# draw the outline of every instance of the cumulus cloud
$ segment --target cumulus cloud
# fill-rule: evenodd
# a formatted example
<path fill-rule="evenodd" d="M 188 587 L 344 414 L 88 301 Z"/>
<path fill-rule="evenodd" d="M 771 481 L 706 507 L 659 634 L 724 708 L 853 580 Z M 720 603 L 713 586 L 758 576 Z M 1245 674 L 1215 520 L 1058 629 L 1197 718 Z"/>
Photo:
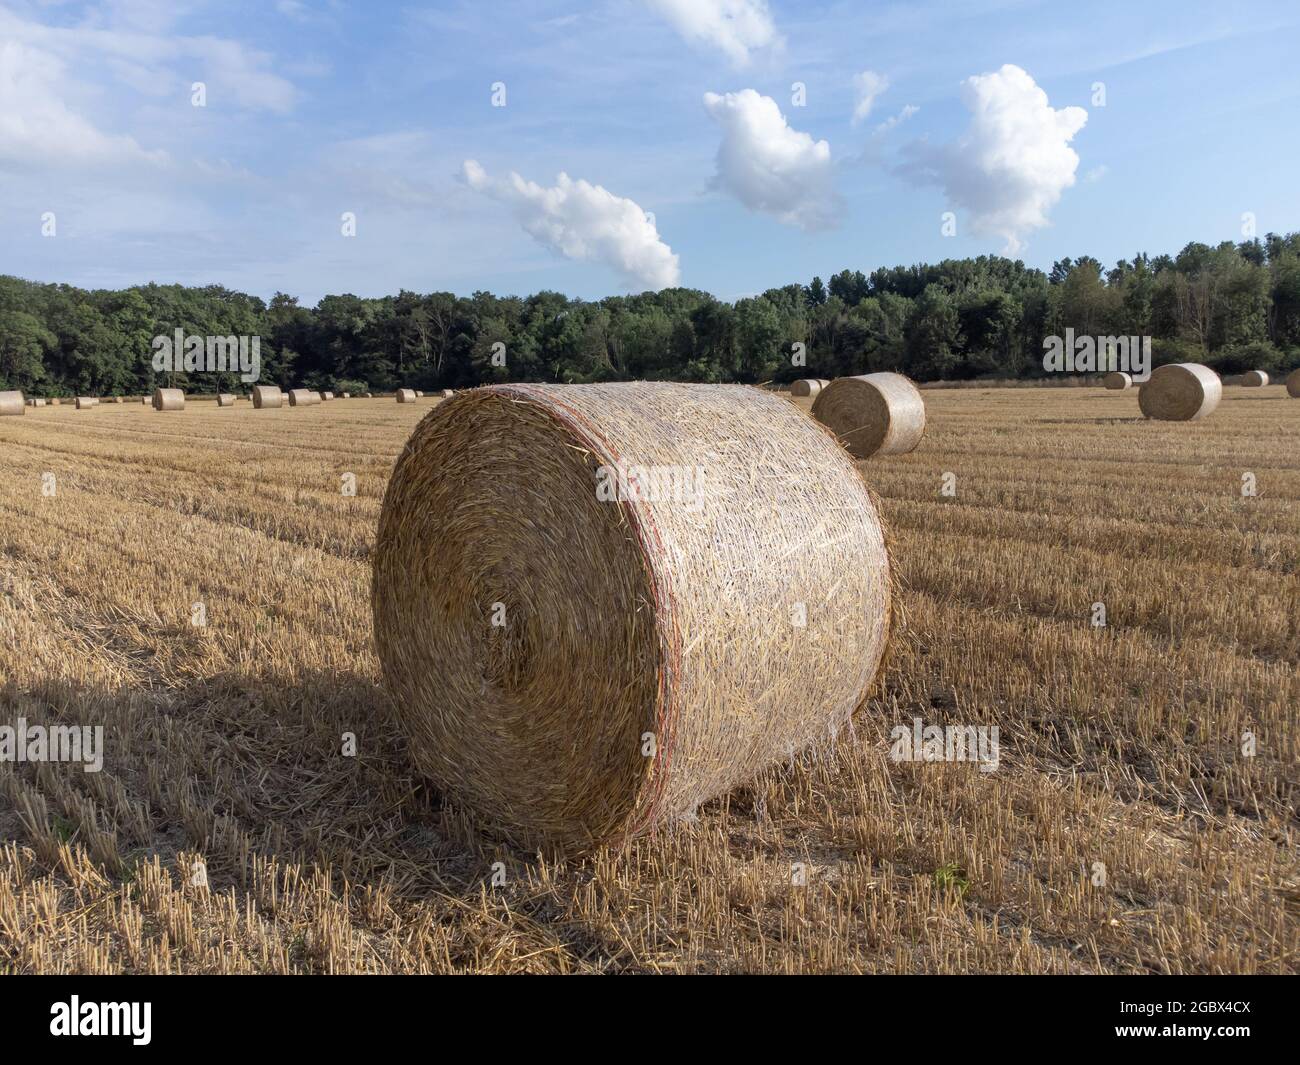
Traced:
<path fill-rule="evenodd" d="M 554 187 L 542 187 L 512 171 L 507 178 L 492 178 L 476 160 L 465 160 L 461 175 L 469 187 L 511 207 L 523 229 L 544 245 L 570 259 L 605 263 L 623 274 L 629 283 L 656 290 L 680 284 L 679 258 L 659 236 L 654 222 L 637 203 L 584 180 L 575 181 L 561 171 Z"/>
<path fill-rule="evenodd" d="M 691 44 L 710 46 L 721 50 L 736 67 L 743 67 L 749 64 L 753 52 L 780 44 L 780 38 L 765 0 L 649 0 L 650 7 L 662 14 L 678 33 Z"/>
<path fill-rule="evenodd" d="M 902 172 L 943 185 L 951 203 L 969 212 L 970 227 L 974 233 L 997 235 L 1006 240 L 1005 253 L 1014 255 L 1023 248 L 1023 238 L 1032 230 L 1048 224 L 1048 211 L 1058 202 L 1064 190 L 1075 183 L 1079 157 L 1069 144 L 1086 122 L 1088 113 L 1081 107 L 1052 108 L 1046 94 L 1022 68 L 1008 63 L 995 72 L 970 77 L 962 84 L 962 100 L 973 116 L 967 131 L 953 144 L 935 147 L 922 143 L 908 146 L 909 162 L 901 168 Z"/>
<path fill-rule="evenodd" d="M 852 124 L 856 125 L 867 118 L 871 111 L 877 98 L 890 86 L 886 76 L 870 70 L 866 70 L 856 75 L 853 80 L 857 97 L 852 117 Z"/>
<path fill-rule="evenodd" d="M 722 128 L 723 138 L 718 151 L 715 185 L 731 193 L 751 210 L 771 214 L 784 223 L 810 230 L 827 228 L 837 223 L 842 203 L 832 187 L 833 170 L 828 142 L 791 128 L 774 100 L 748 88 L 739 92 L 725 94 L 705 93 L 704 102 L 707 112 Z"/>

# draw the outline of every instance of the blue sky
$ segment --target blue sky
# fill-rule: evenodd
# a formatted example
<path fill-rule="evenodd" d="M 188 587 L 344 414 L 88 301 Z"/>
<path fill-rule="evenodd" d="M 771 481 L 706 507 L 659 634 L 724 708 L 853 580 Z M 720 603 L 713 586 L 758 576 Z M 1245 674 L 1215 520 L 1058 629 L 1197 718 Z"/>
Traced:
<path fill-rule="evenodd" d="M 329 291 L 379 295 L 406 289 L 527 293 L 546 288 L 589 299 L 677 282 L 730 299 L 836 271 L 1008 251 L 1038 267 L 1087 252 L 1108 263 L 1139 250 L 1175 252 L 1190 240 L 1241 240 L 1243 213 L 1253 213 L 1259 233 L 1300 229 L 1300 9 L 1294 4 L 1107 3 L 831 4 L 720 0 L 611 0 L 605 3 L 194 3 L 139 0 L 99 3 L 0 2 L 0 273 L 102 288 L 145 282 L 219 283 L 267 297 L 279 288 L 313 303 Z M 356 237 L 341 235 L 342 213 L 356 215 Z M 204 82 L 207 106 L 192 106 L 193 83 Z M 954 212 L 956 236 L 942 235 L 943 212 Z M 493 106 L 493 83 L 505 83 L 505 107 Z M 41 235 L 49 211 L 56 235 Z"/>

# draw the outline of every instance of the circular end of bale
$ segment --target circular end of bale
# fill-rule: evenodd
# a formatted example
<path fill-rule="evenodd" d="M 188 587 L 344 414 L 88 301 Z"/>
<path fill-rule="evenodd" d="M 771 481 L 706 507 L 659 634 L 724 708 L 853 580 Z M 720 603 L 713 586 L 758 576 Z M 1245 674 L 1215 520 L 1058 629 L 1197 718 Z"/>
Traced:
<path fill-rule="evenodd" d="M 1130 374 L 1123 372 L 1116 371 L 1107 373 L 1103 378 L 1103 386 L 1109 390 L 1125 390 L 1131 388 L 1133 384 L 1132 378 Z"/>
<path fill-rule="evenodd" d="M 893 373 L 875 373 L 867 375 L 835 379 L 817 393 L 810 413 L 833 433 L 855 458 L 864 459 L 876 455 L 892 455 L 910 452 L 920 443 L 925 431 L 925 410 L 923 398 L 914 384 L 904 376 Z"/>
<path fill-rule="evenodd" d="M 1240 384 L 1245 387 L 1263 387 L 1269 384 L 1269 375 L 1265 372 L 1261 370 L 1250 370 L 1240 375 Z"/>
<path fill-rule="evenodd" d="M 1139 390 L 1139 406 L 1143 415 L 1150 419 L 1173 421 L 1197 420 L 1206 417 L 1217 407 L 1222 395 L 1222 382 L 1215 372 L 1201 363 L 1168 364 L 1157 368 Z"/>
<path fill-rule="evenodd" d="M 699 806 L 846 725 L 875 682 L 892 614 L 889 563 L 876 505 L 848 456 L 825 431 L 779 395 L 743 386 L 638 383 L 597 385 L 505 385 L 474 389 L 435 406 L 418 424 L 397 462 L 381 510 L 375 549 L 372 601 L 376 643 L 385 681 L 416 764 L 445 794 L 491 829 L 526 844 L 578 849 L 629 838 L 693 814 Z"/>
<path fill-rule="evenodd" d="M 1285 383 L 1288 395 L 1293 398 L 1300 398 L 1300 367 L 1290 373 L 1287 377 Z"/>
<path fill-rule="evenodd" d="M 416 391 L 409 389 L 399 389 L 396 393 L 396 401 L 399 403 L 413 402 L 417 397 Z"/>

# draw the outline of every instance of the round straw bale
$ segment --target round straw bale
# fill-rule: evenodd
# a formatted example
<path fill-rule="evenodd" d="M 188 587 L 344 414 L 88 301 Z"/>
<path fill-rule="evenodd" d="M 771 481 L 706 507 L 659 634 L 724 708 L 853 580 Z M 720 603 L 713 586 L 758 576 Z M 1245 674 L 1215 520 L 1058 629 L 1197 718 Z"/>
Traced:
<path fill-rule="evenodd" d="M 1103 385 L 1106 389 L 1113 390 L 1126 390 L 1132 387 L 1133 382 L 1130 374 L 1123 372 L 1116 371 L 1107 373 L 1103 378 Z"/>
<path fill-rule="evenodd" d="M 270 385 L 256 385 L 252 391 L 252 401 L 255 409 L 267 409 L 280 408 L 284 400 L 284 395 L 278 386 Z"/>
<path fill-rule="evenodd" d="M 367 398 L 368 399 L 373 398 L 372 393 L 370 392 L 365 392 L 363 398 Z"/>
<path fill-rule="evenodd" d="M 232 394 L 227 394 L 223 393 L 217 395 L 217 405 L 220 407 L 234 407 L 236 397 Z"/>
<path fill-rule="evenodd" d="M 1217 407 L 1222 395 L 1222 384 L 1217 374 L 1201 363 L 1166 364 L 1154 370 L 1147 382 L 1140 387 L 1138 398 L 1141 411 L 1146 418 L 1177 421 L 1196 420 L 1207 416 Z"/>
<path fill-rule="evenodd" d="M 46 406 L 47 402 L 45 398 L 39 397 L 32 397 L 27 400 L 28 405 L 35 407 L 41 407 Z"/>
<path fill-rule="evenodd" d="M 79 410 L 97 406 L 99 401 L 94 397 L 77 397 L 75 401 L 75 408 Z"/>
<path fill-rule="evenodd" d="M 642 833 L 693 813 L 698 806 L 845 725 L 874 683 L 891 625 L 890 567 L 877 508 L 846 452 L 784 397 L 745 386 L 642 382 L 575 386 L 515 384 L 473 389 L 436 406 L 417 426 L 396 464 L 381 511 L 374 557 L 372 600 L 378 656 L 414 761 L 445 793 L 510 838 L 577 849 Z"/>
<path fill-rule="evenodd" d="M 182 390 L 173 388 L 156 388 L 153 394 L 152 405 L 156 411 L 180 411 L 184 409 L 185 397 Z"/>
<path fill-rule="evenodd" d="M 415 399 L 417 395 L 415 391 L 410 389 L 399 389 L 396 393 L 396 402 L 403 403 L 411 402 Z"/>
<path fill-rule="evenodd" d="M 348 392 L 340 392 L 340 398 L 345 399 L 350 399 L 352 395 Z"/>
<path fill-rule="evenodd" d="M 798 397 L 808 397 L 817 395 L 830 381 L 823 379 L 801 379 L 793 382 L 790 387 L 790 395 Z"/>
<path fill-rule="evenodd" d="M 911 452 L 919 443 L 925 431 L 925 406 L 920 393 L 912 382 L 902 375 L 891 373 L 875 373 L 867 375 L 835 379 L 818 392 L 812 407 L 813 416 L 831 429 L 854 457 L 862 459 L 878 454 L 887 455 Z"/>
<path fill-rule="evenodd" d="M 414 395 L 418 398 L 424 398 L 425 394 L 422 390 L 416 390 Z"/>
<path fill-rule="evenodd" d="M 449 389 L 442 389 L 440 393 L 441 398 L 447 399 L 448 398 L 452 398 L 455 394 L 453 390 Z"/>
<path fill-rule="evenodd" d="M 25 411 L 24 397 L 22 391 L 0 391 L 0 416 L 23 415 Z"/>
<path fill-rule="evenodd" d="M 325 391 L 320 393 L 321 401 L 331 401 L 336 397 L 332 391 Z"/>
<path fill-rule="evenodd" d="M 314 391 L 303 389 L 291 389 L 288 394 L 290 406 L 307 406 L 316 405 L 321 402 L 320 394 Z"/>
<path fill-rule="evenodd" d="M 1285 382 L 1288 395 L 1293 398 L 1300 398 L 1300 367 L 1288 374 Z"/>
<path fill-rule="evenodd" d="M 1259 370 L 1250 370 L 1240 375 L 1240 385 L 1247 387 L 1263 387 L 1269 384 L 1269 376 L 1266 372 Z"/>

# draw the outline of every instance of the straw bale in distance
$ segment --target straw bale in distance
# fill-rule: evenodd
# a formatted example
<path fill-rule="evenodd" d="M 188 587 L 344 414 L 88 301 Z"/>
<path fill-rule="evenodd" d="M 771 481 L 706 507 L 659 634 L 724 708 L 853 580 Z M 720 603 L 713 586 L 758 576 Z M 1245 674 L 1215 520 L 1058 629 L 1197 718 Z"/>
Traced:
<path fill-rule="evenodd" d="M 348 392 L 343 392 L 340 394 L 340 398 L 345 399 L 350 399 L 352 395 Z"/>
<path fill-rule="evenodd" d="M 448 398 L 452 398 L 455 394 L 453 390 L 449 389 L 441 389 L 440 396 L 445 399 Z"/>
<path fill-rule="evenodd" d="M 1106 373 L 1103 379 L 1103 385 L 1106 389 L 1113 390 L 1126 390 L 1132 387 L 1133 382 L 1130 374 L 1118 371 Z"/>
<path fill-rule="evenodd" d="M 402 388 L 397 390 L 396 395 L 396 402 L 403 403 L 411 402 L 416 398 L 416 394 L 414 390 Z"/>
<path fill-rule="evenodd" d="M 331 401 L 336 397 L 332 391 L 324 391 L 319 393 L 322 401 Z"/>
<path fill-rule="evenodd" d="M 793 382 L 790 387 L 790 395 L 798 397 L 816 396 L 830 381 L 823 379 L 800 379 Z"/>
<path fill-rule="evenodd" d="M 1293 398 L 1300 398 L 1300 367 L 1288 374 L 1285 382 L 1288 395 Z"/>
<path fill-rule="evenodd" d="M 289 405 L 295 407 L 316 405 L 321 402 L 320 393 L 305 389 L 293 389 L 288 392 L 289 401 Z"/>
<path fill-rule="evenodd" d="M 273 409 L 281 407 L 284 401 L 284 395 L 278 386 L 270 385 L 256 385 L 252 391 L 252 401 L 255 409 Z"/>
<path fill-rule="evenodd" d="M 22 391 L 0 391 L 0 416 L 24 415 L 25 411 L 24 397 Z"/>
<path fill-rule="evenodd" d="M 1259 370 L 1249 370 L 1240 375 L 1240 384 L 1245 387 L 1263 387 L 1268 385 L 1270 380 L 1269 376 L 1265 371 Z"/>
<path fill-rule="evenodd" d="M 156 411 L 180 411 L 184 409 L 185 397 L 182 390 L 174 388 L 156 388 L 153 394 L 152 406 Z"/>
<path fill-rule="evenodd" d="M 844 725 L 872 688 L 887 639 L 892 608 L 889 561 L 876 506 L 849 457 L 823 429 L 780 395 L 744 386 L 646 382 L 590 385 L 501 385 L 467 391 L 436 407 L 417 426 L 398 460 L 383 503 L 375 548 L 372 598 L 377 649 L 415 764 L 458 803 L 511 838 L 575 849 L 635 835 L 676 819 Z"/>
<path fill-rule="evenodd" d="M 1222 383 L 1215 372 L 1201 363 L 1166 364 L 1157 368 L 1139 390 L 1139 406 L 1144 416 L 1152 419 L 1177 421 L 1196 420 L 1207 416 L 1217 407 L 1222 395 Z"/>
<path fill-rule="evenodd" d="M 94 397 L 77 397 L 75 401 L 75 408 L 79 410 L 93 407 L 98 405 L 98 399 Z"/>
<path fill-rule="evenodd" d="M 424 398 L 425 394 L 422 390 L 416 390 L 414 395 L 418 398 Z"/>
<path fill-rule="evenodd" d="M 234 407 L 236 397 L 233 394 L 223 393 L 217 395 L 217 405 L 220 407 Z"/>
<path fill-rule="evenodd" d="M 32 397 L 27 400 L 28 405 L 34 407 L 42 407 L 47 405 L 47 399 L 40 397 Z"/>
<path fill-rule="evenodd" d="M 854 457 L 864 459 L 877 454 L 890 455 L 910 452 L 920 443 L 925 431 L 925 410 L 923 398 L 913 383 L 904 376 L 893 373 L 875 373 L 867 375 L 835 379 L 817 393 L 811 413 L 836 435 Z"/>

